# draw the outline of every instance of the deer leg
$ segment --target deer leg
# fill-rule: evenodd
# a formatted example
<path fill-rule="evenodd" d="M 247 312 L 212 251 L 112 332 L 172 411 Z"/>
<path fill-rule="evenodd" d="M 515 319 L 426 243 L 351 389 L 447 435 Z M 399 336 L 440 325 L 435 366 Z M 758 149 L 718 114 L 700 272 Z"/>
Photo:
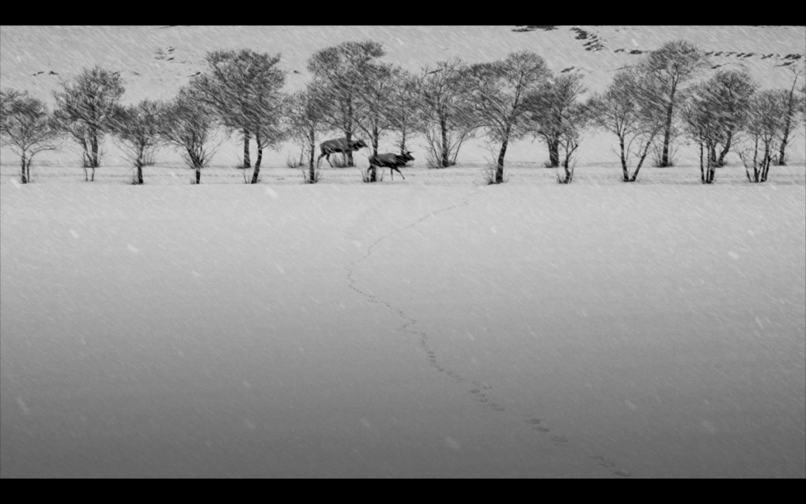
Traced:
<path fill-rule="evenodd" d="M 400 170 L 396 167 L 391 168 L 395 171 L 397 171 L 404 180 L 405 180 L 405 176 L 399 171 Z M 390 171 L 391 173 L 391 170 Z"/>

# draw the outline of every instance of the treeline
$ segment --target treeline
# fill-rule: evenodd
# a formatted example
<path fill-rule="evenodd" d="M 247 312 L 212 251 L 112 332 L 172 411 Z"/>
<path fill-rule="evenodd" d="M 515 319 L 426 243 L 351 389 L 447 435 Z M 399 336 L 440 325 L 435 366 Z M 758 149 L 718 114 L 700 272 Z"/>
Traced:
<path fill-rule="evenodd" d="M 21 183 L 30 182 L 32 159 L 40 152 L 58 148 L 59 141 L 68 139 L 80 146 L 85 179 L 91 182 L 102 161 L 104 137 L 114 135 L 134 170 L 133 184 L 143 184 L 143 168 L 155 164 L 155 153 L 166 145 L 179 150 L 198 183 L 215 150 L 219 130 L 243 141 L 244 182 L 258 183 L 263 151 L 291 140 L 301 147 L 301 159 L 292 166 L 304 166 L 305 182 L 319 181 L 316 147 L 326 134 L 339 134 L 345 146 L 367 145 L 377 157 L 380 139 L 391 135 L 402 156 L 408 151 L 407 144 L 417 134 L 426 140 L 428 167 L 445 168 L 456 164 L 461 146 L 469 139 L 480 135 L 497 145 L 498 156 L 488 175 L 488 183 L 503 183 L 507 145 L 528 135 L 545 142 L 550 156 L 545 166 L 558 168 L 558 183 L 572 183 L 576 154 L 585 131 L 600 130 L 614 135 L 624 182 L 634 182 L 648 157 L 658 167 L 674 166 L 676 148 L 684 137 L 699 145 L 701 182 L 712 183 L 728 152 L 734 151 L 744 164 L 749 182 L 765 182 L 771 165 L 787 163 L 787 149 L 800 116 L 806 117 L 806 85 L 802 69 L 793 70 L 787 89 L 762 90 L 745 69 L 720 69 L 713 73 L 707 55 L 687 41 L 673 41 L 650 53 L 636 65 L 619 69 L 605 90 L 588 97 L 582 73 L 552 72 L 541 56 L 529 51 L 516 52 L 499 61 L 469 65 L 457 58 L 424 68 L 417 74 L 379 60 L 386 54 L 380 42 L 347 42 L 318 51 L 309 59 L 307 67 L 314 77 L 301 92 L 283 93 L 286 73 L 278 68 L 280 57 L 248 50 L 210 52 L 205 56 L 206 69 L 190 79 L 174 98 L 166 102 L 147 100 L 124 107 L 120 102 L 125 90 L 120 73 L 95 66 L 55 91 L 56 108 L 51 112 L 43 102 L 20 90 L 1 90 L 0 139 L 20 157 Z M 346 147 L 340 166 L 353 166 L 352 150 Z M 374 165 L 361 179 L 370 182 L 377 181 Z M 256 146 L 254 164 L 249 151 L 252 144 Z"/>

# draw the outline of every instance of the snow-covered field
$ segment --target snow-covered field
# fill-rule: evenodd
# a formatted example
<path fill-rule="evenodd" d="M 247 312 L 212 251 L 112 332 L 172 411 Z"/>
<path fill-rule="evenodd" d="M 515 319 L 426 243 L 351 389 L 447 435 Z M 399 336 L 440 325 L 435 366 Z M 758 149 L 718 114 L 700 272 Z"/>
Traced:
<path fill-rule="evenodd" d="M 328 170 L 322 184 L 305 187 L 293 170 L 268 169 L 262 185 L 225 184 L 208 173 L 199 187 L 154 174 L 139 188 L 110 177 L 92 184 L 45 175 L 23 187 L 8 175 L 0 186 L 0 349 L 0 469 L 3 477 L 28 476 L 607 477 L 806 477 L 806 354 L 806 198 L 803 167 L 776 168 L 768 185 L 742 183 L 740 168 L 720 169 L 715 186 L 703 186 L 680 171 L 647 170 L 644 183 L 619 184 L 616 170 L 581 170 L 574 185 L 554 184 L 547 169 L 511 170 L 508 185 L 483 186 L 480 169 L 406 170 L 407 180 L 366 185 L 348 170 Z M 236 183 L 240 174 L 221 171 Z"/>

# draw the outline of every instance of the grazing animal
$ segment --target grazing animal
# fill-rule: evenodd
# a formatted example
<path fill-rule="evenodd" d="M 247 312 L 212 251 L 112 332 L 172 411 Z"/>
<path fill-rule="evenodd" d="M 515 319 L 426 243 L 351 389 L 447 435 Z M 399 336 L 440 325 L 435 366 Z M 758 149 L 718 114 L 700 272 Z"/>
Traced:
<path fill-rule="evenodd" d="M 398 167 L 403 166 L 410 161 L 415 159 L 408 150 L 403 154 L 397 154 L 389 153 L 374 155 L 369 157 L 370 166 L 367 170 L 367 175 L 373 166 L 380 167 L 386 167 L 390 168 L 390 174 L 393 181 L 393 171 L 397 171 L 405 181 L 405 176 L 399 171 Z"/>
<path fill-rule="evenodd" d="M 351 151 L 356 151 L 367 146 L 362 139 L 350 141 L 349 147 L 346 138 L 340 138 L 325 141 L 320 144 L 320 149 L 321 153 L 317 160 L 317 166 L 318 166 L 322 157 L 325 157 L 331 167 L 333 166 L 329 159 L 330 154 L 337 153 L 343 153 Z"/>

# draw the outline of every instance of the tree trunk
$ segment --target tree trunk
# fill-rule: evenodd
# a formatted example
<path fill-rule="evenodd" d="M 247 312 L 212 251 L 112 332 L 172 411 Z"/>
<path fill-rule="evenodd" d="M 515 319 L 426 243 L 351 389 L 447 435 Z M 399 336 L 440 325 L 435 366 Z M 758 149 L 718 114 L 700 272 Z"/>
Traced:
<path fill-rule="evenodd" d="M 250 183 L 255 184 L 258 182 L 260 170 L 260 167 L 262 159 L 262 150 L 258 144 L 257 159 L 254 166 L 252 178 Z"/>
<path fill-rule="evenodd" d="M 442 151 L 442 167 L 449 167 L 450 165 L 449 153 L 447 121 L 446 117 L 440 117 L 440 124 L 442 144 L 441 143 Z"/>
<path fill-rule="evenodd" d="M 196 185 L 200 184 L 201 168 L 197 166 L 195 170 L 195 181 Z"/>
<path fill-rule="evenodd" d="M 315 135 L 312 130 L 309 138 L 310 144 L 310 150 L 309 167 L 312 173 L 314 173 L 315 166 Z"/>
<path fill-rule="evenodd" d="M 722 168 L 725 164 L 725 158 L 731 146 L 732 141 L 732 137 L 733 131 L 728 131 L 727 133 L 725 145 L 721 152 L 717 161 L 717 166 Z"/>
<path fill-rule="evenodd" d="M 699 164 L 701 175 L 701 181 L 704 185 L 706 182 L 706 178 L 704 170 L 703 159 L 703 144 L 701 140 L 699 143 Z"/>
<path fill-rule="evenodd" d="M 708 164 L 716 166 L 716 145 L 711 145 L 708 149 Z"/>
<path fill-rule="evenodd" d="M 92 168 L 91 169 L 91 176 L 90 181 L 94 181 L 95 171 L 95 167 L 94 167 Z"/>
<path fill-rule="evenodd" d="M 638 174 L 649 152 L 651 145 L 651 138 L 645 145 L 640 157 L 638 160 L 636 168 L 633 173 L 631 177 L 630 181 L 633 182 L 637 179 Z"/>
<path fill-rule="evenodd" d="M 781 166 L 786 166 L 786 147 L 788 143 L 790 130 L 791 126 L 791 114 L 788 112 L 785 122 L 784 126 L 784 130 L 781 137 L 781 141 L 777 164 Z M 791 109 L 791 103 L 790 106 Z"/>
<path fill-rule="evenodd" d="M 244 128 L 242 132 L 243 134 L 243 168 L 251 168 L 251 161 L 249 147 L 251 136 L 250 132 Z"/>
<path fill-rule="evenodd" d="M 671 138 L 671 132 L 673 115 L 674 99 L 674 88 L 671 93 L 670 100 L 667 110 L 666 122 L 664 128 L 664 137 L 661 160 L 660 167 L 670 167 L 669 150 Z"/>
<path fill-rule="evenodd" d="M 401 131 L 402 137 L 402 138 L 400 146 L 400 153 L 401 155 L 405 154 L 406 150 L 406 133 L 405 129 Z"/>
<path fill-rule="evenodd" d="M 765 142 L 765 148 L 760 179 L 760 182 L 766 182 L 768 173 L 772 160 L 772 155 L 770 151 L 770 142 Z"/>
<path fill-rule="evenodd" d="M 495 184 L 503 183 L 504 165 L 504 160 L 508 144 L 508 138 L 503 141 L 501 149 L 499 155 L 496 167 L 495 178 Z"/>
<path fill-rule="evenodd" d="M 619 137 L 620 149 L 620 159 L 622 167 L 622 171 L 623 181 L 628 182 L 632 181 L 630 177 L 626 159 L 624 139 L 621 137 Z"/>
<path fill-rule="evenodd" d="M 798 78 L 796 77 L 790 90 L 787 105 L 787 111 L 781 143 L 778 159 L 778 165 L 782 166 L 786 165 L 786 147 L 788 143 L 791 126 L 791 121 L 793 113 L 794 101 L 794 92 Z"/>
<path fill-rule="evenodd" d="M 352 155 L 352 151 L 349 147 L 352 141 L 352 134 L 353 134 L 352 130 L 346 130 L 345 135 L 347 146 L 348 147 L 346 152 L 342 153 L 346 159 L 346 166 L 352 167 L 354 164 Z"/>
<path fill-rule="evenodd" d="M 21 183 L 24 184 L 28 183 L 28 179 L 26 167 L 26 158 L 24 153 L 21 158 Z"/>
<path fill-rule="evenodd" d="M 559 141 L 555 140 L 548 141 L 549 157 L 549 163 L 551 168 L 559 167 L 560 163 L 559 146 Z"/>
<path fill-rule="evenodd" d="M 262 159 L 263 148 L 259 145 L 258 144 L 257 157 L 254 167 L 257 169 L 259 169 L 261 165 Z"/>
<path fill-rule="evenodd" d="M 353 103 L 352 99 L 353 97 L 351 92 L 348 96 L 348 116 L 349 126 L 347 131 L 345 131 L 346 135 L 347 144 L 348 148 L 346 154 L 347 161 L 346 164 L 349 168 L 355 166 L 352 153 L 354 152 L 349 148 L 352 140 L 353 129 L 354 125 L 353 119 L 354 115 Z"/>
<path fill-rule="evenodd" d="M 99 154 L 98 135 L 95 130 L 91 130 L 90 136 L 91 146 L 91 150 L 90 167 L 94 168 L 99 166 Z"/>
<path fill-rule="evenodd" d="M 315 133 L 312 129 L 310 132 L 309 139 L 310 154 L 309 161 L 309 169 L 310 183 L 314 183 L 316 181 L 315 176 L 316 176 L 315 163 Z"/>
<path fill-rule="evenodd" d="M 572 175 L 570 169 L 569 171 L 569 166 L 571 155 L 567 153 L 564 159 L 563 166 L 565 173 L 565 178 L 564 183 L 568 184 L 572 182 Z"/>
<path fill-rule="evenodd" d="M 140 165 L 139 164 L 136 168 L 136 183 L 137 185 L 141 185 L 144 183 L 143 176 L 142 166 Z"/>

